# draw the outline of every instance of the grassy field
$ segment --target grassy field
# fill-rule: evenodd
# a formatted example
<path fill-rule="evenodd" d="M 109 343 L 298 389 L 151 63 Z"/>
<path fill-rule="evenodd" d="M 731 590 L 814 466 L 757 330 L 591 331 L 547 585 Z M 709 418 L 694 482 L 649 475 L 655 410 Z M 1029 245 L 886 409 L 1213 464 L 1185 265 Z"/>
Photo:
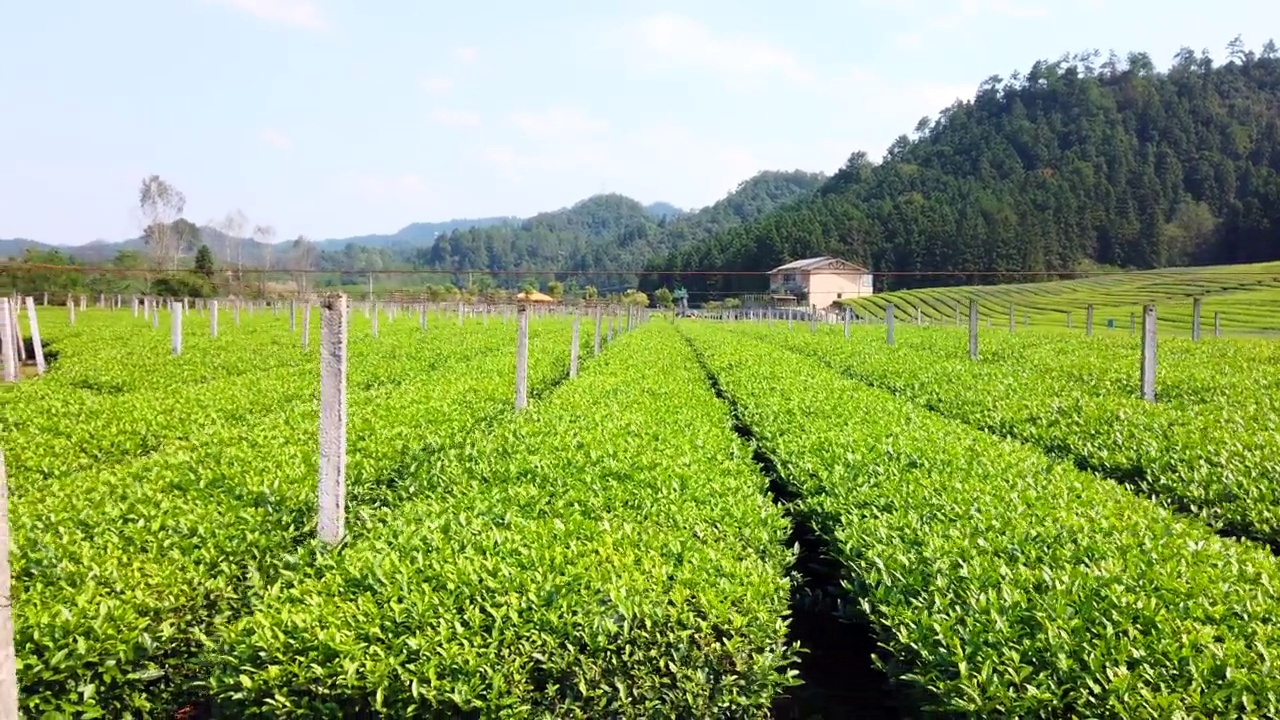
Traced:
<path fill-rule="evenodd" d="M 948 287 L 883 293 L 851 302 L 859 315 L 882 319 L 886 303 L 894 302 L 897 321 L 915 320 L 917 310 L 926 322 L 954 324 L 958 308 L 963 319 L 970 298 L 978 299 L 981 323 L 1007 324 L 1010 306 L 1014 306 L 1019 327 L 1030 321 L 1031 327 L 1066 328 L 1068 312 L 1074 329 L 1084 329 L 1086 306 L 1093 304 L 1095 330 L 1107 330 L 1107 320 L 1114 320 L 1115 332 L 1128 332 L 1131 313 L 1137 316 L 1139 324 L 1142 304 L 1156 303 L 1160 332 L 1189 334 L 1192 322 L 1192 298 L 1202 298 L 1202 331 L 1212 333 L 1214 312 L 1219 313 L 1223 334 L 1280 334 L 1280 262 L 1258 264 L 1185 268 L 1101 275 L 1077 280 L 985 286 Z"/>

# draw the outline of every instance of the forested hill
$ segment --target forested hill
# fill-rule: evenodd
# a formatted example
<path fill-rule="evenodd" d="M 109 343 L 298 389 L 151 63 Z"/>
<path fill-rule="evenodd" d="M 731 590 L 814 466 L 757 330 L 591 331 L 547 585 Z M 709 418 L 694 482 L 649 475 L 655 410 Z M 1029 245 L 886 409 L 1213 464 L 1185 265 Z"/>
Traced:
<path fill-rule="evenodd" d="M 1280 54 L 1271 41 L 1259 52 L 1249 51 L 1238 39 L 1230 44 L 1227 63 L 1217 66 L 1208 54 L 1181 50 L 1168 72 L 1159 72 L 1147 54 L 1103 58 L 1098 52 L 1037 63 L 1025 74 L 988 78 L 974 96 L 918 123 L 912 137 L 899 136 L 878 166 L 857 151 L 814 197 L 676 251 L 651 265 L 654 270 L 765 270 L 792 259 L 821 254 L 839 255 L 882 272 L 956 271 L 957 275 L 881 277 L 886 287 L 1011 280 L 1013 275 L 965 276 L 964 271 L 1068 271 L 1097 263 L 1137 269 L 1184 264 L 1248 262 L 1280 258 Z M 762 287 L 761 277 L 682 277 L 689 289 L 734 292 Z"/>
<path fill-rule="evenodd" d="M 516 223 L 461 229 L 441 236 L 432 247 L 417 249 L 411 259 L 415 268 L 461 272 L 483 270 L 505 273 L 553 268 L 572 273 L 616 272 L 615 277 L 580 277 L 603 286 L 634 283 L 635 278 L 621 273 L 642 268 L 651 260 L 762 217 L 787 204 L 813 196 L 828 178 L 820 173 L 768 171 L 744 181 L 724 199 L 698 211 L 673 216 L 667 208 L 646 207 L 629 198 L 617 194 L 598 195 L 561 210 L 540 214 Z M 513 274 L 502 277 L 518 280 Z"/>

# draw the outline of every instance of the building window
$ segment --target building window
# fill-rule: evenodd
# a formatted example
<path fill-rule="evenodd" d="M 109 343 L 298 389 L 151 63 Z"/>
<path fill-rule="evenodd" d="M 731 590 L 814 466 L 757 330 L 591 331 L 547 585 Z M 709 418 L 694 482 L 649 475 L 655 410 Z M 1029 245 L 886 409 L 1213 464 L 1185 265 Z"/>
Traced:
<path fill-rule="evenodd" d="M 838 299 L 842 299 L 843 295 L 844 294 L 839 292 L 836 294 L 836 298 Z"/>
<path fill-rule="evenodd" d="M 793 273 L 787 273 L 782 276 L 783 283 L 792 283 L 796 282 L 796 275 Z"/>

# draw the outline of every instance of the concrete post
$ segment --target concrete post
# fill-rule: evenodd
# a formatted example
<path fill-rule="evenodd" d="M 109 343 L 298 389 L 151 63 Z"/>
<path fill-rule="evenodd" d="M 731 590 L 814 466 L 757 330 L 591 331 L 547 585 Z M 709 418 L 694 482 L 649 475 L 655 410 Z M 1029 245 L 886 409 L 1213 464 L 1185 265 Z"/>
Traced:
<path fill-rule="evenodd" d="M 895 341 L 894 330 L 894 303 L 887 303 L 885 310 L 885 314 L 887 333 L 887 344 L 894 345 Z"/>
<path fill-rule="evenodd" d="M 8 514 L 8 481 L 4 453 L 0 449 L 0 717 L 4 720 L 16 720 L 20 717 L 18 705 L 18 690 L 12 609 L 11 570 L 10 565 L 10 532 Z"/>
<path fill-rule="evenodd" d="M 576 378 L 578 374 L 579 356 L 579 323 L 580 319 L 579 315 L 575 312 L 573 319 L 570 354 L 570 359 L 569 378 Z"/>
<path fill-rule="evenodd" d="M 971 299 L 969 305 L 969 355 L 972 360 L 977 360 L 979 356 L 978 345 L 978 328 L 979 308 L 976 299 Z"/>
<path fill-rule="evenodd" d="M 10 309 L 10 300 L 6 297 L 0 297 L 0 355 L 3 361 L 3 378 L 5 382 L 16 382 L 18 378 L 18 362 L 14 342 L 14 336 L 11 328 L 12 316 Z"/>
<path fill-rule="evenodd" d="M 528 310 L 526 305 L 522 303 L 517 307 L 517 335 L 515 377 L 515 411 L 521 411 L 527 406 L 528 337 Z"/>
<path fill-rule="evenodd" d="M 172 355 L 177 356 L 181 354 L 182 350 L 182 322 L 183 314 L 180 308 L 179 301 L 170 300 L 171 326 L 171 349 Z"/>
<path fill-rule="evenodd" d="M 334 545 L 343 538 L 345 530 L 345 482 L 347 403 L 346 391 L 348 322 L 346 295 L 330 294 L 321 301 L 320 400 L 319 431 L 318 537 L 322 541 Z"/>
<path fill-rule="evenodd" d="M 46 371 L 46 364 L 38 324 L 38 319 L 35 310 L 35 303 L 33 297 L 27 296 L 25 300 L 28 314 L 28 321 L 32 338 L 33 350 L 38 374 L 43 375 Z"/>
<path fill-rule="evenodd" d="M 1156 369 L 1156 346 L 1157 342 L 1156 323 L 1156 307 L 1153 303 L 1144 306 L 1143 311 L 1141 377 L 1141 389 L 1143 399 L 1149 402 L 1156 402 L 1156 387 L 1155 383 Z"/>

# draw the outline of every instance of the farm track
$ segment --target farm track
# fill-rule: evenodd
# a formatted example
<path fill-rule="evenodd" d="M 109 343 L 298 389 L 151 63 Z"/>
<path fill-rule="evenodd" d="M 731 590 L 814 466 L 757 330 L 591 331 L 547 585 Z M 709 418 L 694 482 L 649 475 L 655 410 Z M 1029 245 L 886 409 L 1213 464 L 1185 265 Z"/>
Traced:
<path fill-rule="evenodd" d="M 681 337 L 696 358 L 709 386 L 725 407 L 735 433 L 750 449 L 752 458 L 768 481 L 771 498 L 792 524 L 787 543 L 798 550 L 794 560 L 788 641 L 800 651 L 799 676 L 802 684 L 775 702 L 772 715 L 775 720 L 806 720 L 810 718 L 853 717 L 880 720 L 904 717 L 884 672 L 878 668 L 873 656 L 884 652 L 876 643 L 870 625 L 843 620 L 839 611 L 850 599 L 841 584 L 844 571 L 828 543 L 796 507 L 797 492 L 781 478 L 774 459 L 761 446 L 734 400 L 728 395 L 702 353 L 682 331 Z"/>

